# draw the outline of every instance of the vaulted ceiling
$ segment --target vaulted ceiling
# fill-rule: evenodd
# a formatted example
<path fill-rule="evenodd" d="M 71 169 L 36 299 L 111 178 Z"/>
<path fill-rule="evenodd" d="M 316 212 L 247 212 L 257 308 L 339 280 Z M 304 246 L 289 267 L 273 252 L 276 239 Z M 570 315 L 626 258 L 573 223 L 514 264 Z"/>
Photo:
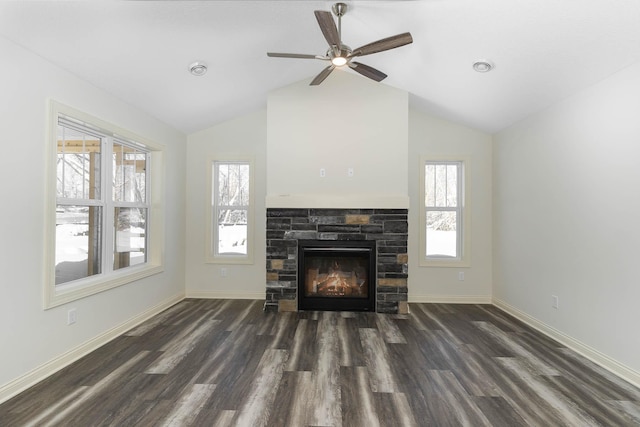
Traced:
<path fill-rule="evenodd" d="M 268 58 L 266 51 L 324 54 L 328 47 L 312 11 L 329 10 L 334 2 L 316 1 L 131 1 L 113 2 L 91 1 L 0 1 L 0 34 L 63 68 L 188 134 L 265 106 L 269 91 L 302 80 L 310 80 L 327 65 L 320 60 Z M 640 3 L 636 0 L 428 0 L 420 1 L 347 1 L 348 10 L 342 21 L 342 41 L 352 48 L 409 30 L 415 43 L 359 59 L 389 75 L 383 83 L 409 92 L 412 107 L 485 131 L 495 132 L 587 86 L 597 82 L 640 59 Z M 496 68 L 488 73 L 476 73 L 471 65 L 480 58 L 494 62 Z M 194 77 L 187 70 L 194 61 L 204 61 L 210 69 L 204 76 Z"/>

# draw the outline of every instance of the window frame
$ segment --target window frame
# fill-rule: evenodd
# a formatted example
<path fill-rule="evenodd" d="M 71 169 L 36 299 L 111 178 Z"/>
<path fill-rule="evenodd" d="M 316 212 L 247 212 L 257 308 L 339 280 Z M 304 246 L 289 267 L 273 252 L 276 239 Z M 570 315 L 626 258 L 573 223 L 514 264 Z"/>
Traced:
<path fill-rule="evenodd" d="M 216 264 L 254 264 L 254 231 L 255 189 L 254 181 L 255 169 L 255 161 L 252 156 L 240 155 L 217 155 L 219 156 L 208 156 L 206 169 L 207 173 L 206 227 L 205 250 L 205 262 Z M 249 168 L 249 204 L 247 208 L 247 254 L 218 254 L 214 246 L 218 239 L 218 227 L 213 225 L 217 223 L 217 217 L 216 213 L 218 208 L 216 205 L 217 198 L 214 192 L 217 187 L 214 183 L 216 169 L 216 164 L 246 164 Z"/>
<path fill-rule="evenodd" d="M 164 268 L 164 236 L 163 207 L 161 201 L 163 190 L 162 172 L 164 153 L 164 146 L 148 140 L 127 130 L 76 109 L 53 100 L 49 100 L 48 111 L 48 134 L 46 140 L 46 166 L 45 170 L 46 190 L 44 256 L 43 305 L 45 310 L 51 308 L 133 282 L 142 278 L 162 272 Z M 111 144 L 125 142 L 129 145 L 137 145 L 144 148 L 148 161 L 146 176 L 146 206 L 147 210 L 146 229 L 146 262 L 118 269 L 106 265 L 116 256 L 107 256 L 105 250 L 115 253 L 115 235 L 114 212 L 108 212 L 109 208 L 121 206 L 121 202 L 113 201 L 108 202 L 106 198 L 112 198 L 111 191 L 105 192 L 104 189 L 112 185 L 112 163 L 111 148 L 101 151 L 101 194 L 99 200 L 90 199 L 91 203 L 102 206 L 103 211 L 102 248 L 102 271 L 98 274 L 56 285 L 55 259 L 56 243 L 56 208 L 59 200 L 66 202 L 78 200 L 84 203 L 87 199 L 62 199 L 57 197 L 57 130 L 60 116 L 71 122 L 75 121 L 100 134 L 103 150 L 109 143 L 105 141 L 111 138 Z M 134 202 L 135 208 L 140 205 Z"/>
<path fill-rule="evenodd" d="M 427 267 L 469 267 L 471 263 L 470 250 L 471 244 L 470 197 L 470 157 L 462 155 L 446 155 L 428 156 L 420 156 L 420 184 L 419 188 L 420 212 L 420 266 Z M 426 166 L 429 164 L 447 165 L 460 164 L 460 169 L 458 175 L 458 199 L 456 208 L 431 208 L 426 206 Z M 435 256 L 427 256 L 427 237 L 426 220 L 428 211 L 455 211 L 460 212 L 457 216 L 457 257 Z"/>

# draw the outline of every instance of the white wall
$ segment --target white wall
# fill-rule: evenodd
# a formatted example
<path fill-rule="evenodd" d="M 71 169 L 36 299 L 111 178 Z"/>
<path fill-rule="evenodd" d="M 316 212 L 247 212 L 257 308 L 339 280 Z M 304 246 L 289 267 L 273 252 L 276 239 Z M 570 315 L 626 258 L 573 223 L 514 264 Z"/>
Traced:
<path fill-rule="evenodd" d="M 408 146 L 402 165 L 398 167 L 405 176 L 397 178 L 399 182 L 407 182 L 411 203 L 409 213 L 409 301 L 491 302 L 492 233 L 491 208 L 492 188 L 491 184 L 492 140 L 490 135 L 418 112 L 410 110 L 408 116 Z M 188 137 L 187 206 L 187 296 L 211 297 L 264 298 L 265 286 L 265 197 L 267 193 L 266 153 L 267 149 L 267 123 L 272 117 L 270 112 L 262 111 L 223 123 Z M 470 268 L 427 268 L 419 266 L 419 161 L 420 155 L 467 155 L 471 160 L 472 258 Z M 254 265 L 205 264 L 206 162 L 210 155 L 254 155 L 256 163 L 256 225 Z M 393 142 L 376 147 L 381 159 L 398 147 Z M 465 281 L 458 281 L 458 271 L 465 271 Z M 220 268 L 227 268 L 227 278 L 221 277 Z M 280 172 L 269 173 L 269 181 Z M 297 176 L 292 176 L 289 181 L 298 181 Z"/>
<path fill-rule="evenodd" d="M 188 136 L 187 153 L 187 193 L 186 197 L 187 209 L 186 290 L 188 296 L 220 298 L 248 298 L 265 299 L 266 276 L 265 232 L 266 222 L 265 200 L 266 190 L 266 158 L 267 117 L 266 110 L 258 112 L 229 121 Z M 211 156 L 224 156 L 235 155 L 252 156 L 254 160 L 255 194 L 254 263 L 250 265 L 237 265 L 205 264 L 206 207 L 207 159 Z M 223 278 L 220 273 L 220 268 L 226 268 L 227 276 Z"/>
<path fill-rule="evenodd" d="M 0 185 L 2 204 L 0 211 L 0 342 L 2 358 L 0 365 L 0 401 L 10 382 L 18 388 L 19 379 L 66 353 L 159 305 L 180 297 L 184 292 L 184 240 L 185 136 L 106 93 L 43 60 L 4 38 L 0 38 L 0 97 L 0 133 L 3 152 L 0 158 Z M 47 115 L 47 101 L 49 97 L 136 133 L 167 147 L 165 159 L 166 255 L 165 271 L 160 274 L 55 308 L 43 310 L 43 279 L 45 187 L 45 154 Z M 66 325 L 67 310 L 77 308 L 77 324 Z"/>
<path fill-rule="evenodd" d="M 409 302 L 468 302 L 489 303 L 491 299 L 492 275 L 492 139 L 491 135 L 424 114 L 411 109 L 409 113 L 409 189 L 411 200 L 409 215 Z M 442 267 L 420 267 L 419 262 L 420 204 L 425 199 L 419 195 L 420 159 L 424 155 L 467 156 L 469 160 L 470 186 L 471 236 L 471 263 L 469 267 L 460 268 Z M 458 279 L 458 272 L 464 272 L 464 282 Z"/>
<path fill-rule="evenodd" d="M 408 135 L 408 96 L 406 92 L 367 79 L 348 71 L 335 70 L 320 86 L 310 86 L 307 80 L 290 85 L 270 93 L 268 99 L 267 174 L 267 207 L 353 207 L 357 208 L 376 207 L 407 207 L 408 198 L 407 165 Z M 299 204 L 293 206 L 290 201 L 300 196 Z M 320 177 L 320 168 L 326 169 L 326 177 Z M 354 170 L 353 176 L 346 175 L 349 168 Z"/>
<path fill-rule="evenodd" d="M 554 331 L 607 356 L 635 371 L 635 382 L 640 383 L 640 341 L 638 337 L 640 289 L 637 273 L 640 236 L 640 200 L 638 186 L 640 182 L 640 64 L 636 64 L 590 88 L 496 135 L 494 150 L 494 296 L 496 300 L 524 313 Z M 559 296 L 559 309 L 552 308 L 552 295 Z"/>

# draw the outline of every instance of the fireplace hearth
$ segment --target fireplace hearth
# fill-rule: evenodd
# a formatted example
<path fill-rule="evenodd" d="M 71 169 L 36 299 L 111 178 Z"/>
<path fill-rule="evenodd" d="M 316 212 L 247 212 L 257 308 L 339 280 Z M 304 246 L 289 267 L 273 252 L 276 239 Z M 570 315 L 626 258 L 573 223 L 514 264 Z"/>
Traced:
<path fill-rule="evenodd" d="M 375 311 L 376 245 L 375 241 L 340 241 L 300 240 L 298 246 L 298 309 L 304 310 Z"/>
<path fill-rule="evenodd" d="M 266 290 L 265 311 L 330 310 L 369 310 L 381 313 L 408 313 L 407 295 L 408 267 L 407 245 L 408 241 L 408 211 L 404 209 L 333 209 L 267 208 L 266 241 Z M 300 243 L 314 241 L 315 248 L 310 253 L 312 259 L 318 258 L 319 253 L 329 248 L 342 250 L 333 261 L 314 261 L 318 265 L 305 273 L 299 258 L 309 256 L 300 249 Z M 353 261 L 353 253 L 360 251 L 364 247 L 371 247 L 368 269 Z M 359 308 L 335 307 L 338 300 L 346 300 L 350 305 L 355 299 L 368 304 Z M 310 297 L 324 302 L 308 308 L 305 293 L 311 293 Z M 364 279 L 363 269 L 366 269 L 367 297 L 362 297 L 360 285 Z M 314 295 L 314 279 L 320 295 Z M 331 263 L 335 267 L 331 273 Z"/>

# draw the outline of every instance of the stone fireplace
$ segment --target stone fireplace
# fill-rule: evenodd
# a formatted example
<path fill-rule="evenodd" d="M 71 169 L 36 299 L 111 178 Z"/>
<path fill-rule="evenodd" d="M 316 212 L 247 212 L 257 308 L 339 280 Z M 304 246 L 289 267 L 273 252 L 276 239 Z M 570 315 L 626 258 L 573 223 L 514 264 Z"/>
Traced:
<path fill-rule="evenodd" d="M 298 303 L 298 309 L 305 310 L 375 311 L 376 249 L 376 240 L 298 240 L 298 291 L 297 295 Z"/>
<path fill-rule="evenodd" d="M 408 313 L 407 288 L 408 268 L 407 264 L 408 214 L 407 209 L 324 209 L 268 208 L 266 230 L 266 292 L 265 311 L 293 311 L 309 309 L 344 310 L 369 310 L 384 313 Z M 303 252 L 311 241 L 311 258 L 318 258 L 320 253 L 329 248 L 336 249 L 334 263 L 343 265 L 333 269 L 316 260 L 317 267 L 310 266 L 312 271 L 301 271 L 301 258 L 309 257 Z M 320 288 L 320 281 L 325 284 L 327 294 L 319 296 L 320 306 L 308 305 L 300 290 L 300 286 L 307 286 L 312 292 L 315 286 L 312 280 L 316 280 L 315 287 Z M 368 272 L 362 272 L 363 266 L 352 260 L 352 254 L 363 248 L 370 248 L 373 264 Z M 358 289 L 366 276 L 368 289 L 366 298 L 361 296 Z M 349 306 L 354 302 L 363 302 L 367 298 L 372 298 L 369 306 Z M 340 278 L 339 282 L 325 283 L 329 274 Z"/>

